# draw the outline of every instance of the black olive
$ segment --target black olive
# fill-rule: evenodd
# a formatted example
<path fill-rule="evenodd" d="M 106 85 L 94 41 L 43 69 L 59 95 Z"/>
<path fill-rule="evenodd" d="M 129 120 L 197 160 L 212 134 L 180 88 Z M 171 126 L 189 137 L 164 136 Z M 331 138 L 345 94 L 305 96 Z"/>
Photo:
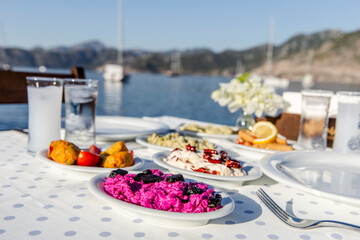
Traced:
<path fill-rule="evenodd" d="M 129 172 L 127 171 L 122 169 L 119 169 L 111 171 L 111 173 L 109 175 L 110 178 L 114 178 L 115 177 L 118 175 L 124 176 L 125 175 Z"/>
<path fill-rule="evenodd" d="M 163 181 L 163 177 L 162 177 L 155 175 L 141 175 L 140 178 L 143 182 L 143 183 L 147 184 L 145 183 L 153 183 Z"/>
<path fill-rule="evenodd" d="M 152 171 L 149 169 L 145 170 L 142 172 L 142 173 L 146 175 L 152 175 Z"/>
<path fill-rule="evenodd" d="M 222 198 L 220 194 L 216 194 L 215 196 L 210 198 L 208 202 L 208 207 L 211 208 L 215 208 L 220 205 L 221 205 Z"/>
<path fill-rule="evenodd" d="M 182 174 L 175 174 L 173 175 L 167 176 L 166 179 L 167 182 L 171 183 L 179 181 L 184 181 L 184 178 Z"/>
<path fill-rule="evenodd" d="M 191 186 L 187 188 L 186 195 L 191 196 L 189 195 L 197 194 L 201 194 L 202 192 L 198 187 L 194 186 L 191 185 Z"/>

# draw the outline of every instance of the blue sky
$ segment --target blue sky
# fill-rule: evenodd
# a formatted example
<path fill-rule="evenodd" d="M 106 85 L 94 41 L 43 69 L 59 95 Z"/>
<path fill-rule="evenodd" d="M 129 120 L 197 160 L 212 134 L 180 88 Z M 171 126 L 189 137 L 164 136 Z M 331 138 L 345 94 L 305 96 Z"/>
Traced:
<path fill-rule="evenodd" d="M 360 29 L 360 0 L 354 0 L 303 0 L 299 1 L 283 0 L 254 0 L 250 1 L 240 0 L 124 0 L 124 35 L 123 48 L 128 49 L 162 50 L 177 49 L 181 50 L 202 47 L 209 48 L 215 51 L 222 51 L 226 49 L 243 50 L 267 42 L 268 38 L 270 19 L 274 18 L 274 44 L 280 44 L 292 36 L 299 33 L 312 33 L 327 29 L 339 29 L 346 32 L 353 31 Z M 117 0 L 0 0 L 0 45 L 28 48 L 39 46 L 46 48 L 62 45 L 71 45 L 91 40 L 98 40 L 109 46 L 117 46 Z"/>

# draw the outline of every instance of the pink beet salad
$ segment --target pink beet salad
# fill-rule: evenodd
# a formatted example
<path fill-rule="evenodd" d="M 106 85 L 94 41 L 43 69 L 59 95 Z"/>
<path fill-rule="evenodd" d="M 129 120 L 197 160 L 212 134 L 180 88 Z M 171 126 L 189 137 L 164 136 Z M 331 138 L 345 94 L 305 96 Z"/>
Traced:
<path fill-rule="evenodd" d="M 220 194 L 216 194 L 214 189 L 209 189 L 207 184 L 192 182 L 185 182 L 183 176 L 180 174 L 165 174 L 156 169 L 149 169 L 137 174 L 131 174 L 126 171 L 121 169 L 116 170 L 111 172 L 109 176 L 103 184 L 104 189 L 108 194 L 117 199 L 145 207 L 160 210 L 173 212 L 194 213 L 210 212 L 221 208 L 221 202 L 222 198 Z"/>

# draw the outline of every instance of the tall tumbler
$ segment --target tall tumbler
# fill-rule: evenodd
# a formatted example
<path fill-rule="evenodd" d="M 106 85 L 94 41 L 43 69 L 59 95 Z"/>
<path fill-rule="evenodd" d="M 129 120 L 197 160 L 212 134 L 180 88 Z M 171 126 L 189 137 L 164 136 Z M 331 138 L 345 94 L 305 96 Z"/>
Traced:
<path fill-rule="evenodd" d="M 38 151 L 48 148 L 51 142 L 52 141 L 60 139 L 61 119 L 61 109 L 63 89 L 63 82 L 61 79 L 40 77 L 27 77 L 28 111 L 28 153 L 33 155 Z"/>
<path fill-rule="evenodd" d="M 360 153 L 360 92 L 349 92 L 341 91 L 337 93 L 338 107 L 338 113 L 336 119 L 335 133 L 335 137 L 333 147 L 335 151 L 347 152 Z"/>
<path fill-rule="evenodd" d="M 95 126 L 96 104 L 98 92 L 98 81 L 90 79 L 65 79 L 64 82 L 65 104 L 65 140 L 73 143 L 77 145 L 81 148 L 87 148 L 96 143 L 95 134 Z"/>
<path fill-rule="evenodd" d="M 307 149 L 314 149 L 325 150 L 327 145 L 328 116 L 328 112 L 331 98 L 333 94 L 333 91 L 317 90 L 303 90 L 301 93 L 302 97 L 301 120 L 300 129 L 298 139 L 298 144 L 303 147 Z"/>

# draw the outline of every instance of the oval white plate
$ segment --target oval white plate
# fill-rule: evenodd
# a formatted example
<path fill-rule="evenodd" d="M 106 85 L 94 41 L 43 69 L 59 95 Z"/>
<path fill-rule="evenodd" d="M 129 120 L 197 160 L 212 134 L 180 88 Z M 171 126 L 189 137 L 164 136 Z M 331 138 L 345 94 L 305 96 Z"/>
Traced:
<path fill-rule="evenodd" d="M 166 147 L 154 144 L 149 143 L 148 144 L 147 139 L 150 135 L 145 135 L 147 136 L 141 136 L 136 138 L 136 142 L 140 144 L 149 148 L 152 148 L 164 151 L 171 151 L 175 148 Z M 217 145 L 213 143 L 211 144 L 215 145 L 215 150 L 217 147 Z M 201 140 L 200 138 L 197 139 Z"/>
<path fill-rule="evenodd" d="M 211 134 L 199 132 L 184 130 L 182 130 L 180 129 L 182 125 L 181 125 L 176 128 L 176 131 L 180 133 L 180 134 L 192 136 L 206 138 L 216 138 L 220 139 L 231 138 L 236 138 L 237 136 L 237 134 L 226 135 L 222 134 Z M 214 124 L 205 124 L 203 125 L 209 125 L 220 126 L 222 125 Z M 234 130 L 237 130 L 235 129 L 237 128 L 233 127 Z"/>
<path fill-rule="evenodd" d="M 221 194 L 222 198 L 222 203 L 223 207 L 217 210 L 212 212 L 198 213 L 187 213 L 171 212 L 153 209 L 140 206 L 116 199 L 105 192 L 103 187 L 103 183 L 106 177 L 108 177 L 109 173 L 104 173 L 95 176 L 89 180 L 89 190 L 97 197 L 103 201 L 109 203 L 115 207 L 119 208 L 123 212 L 127 213 L 131 215 L 141 216 L 141 218 L 146 218 L 150 221 L 157 224 L 180 227 L 187 227 L 200 226 L 206 224 L 209 220 L 223 217 L 231 213 L 234 209 L 235 205 L 233 199 L 228 195 L 224 192 L 216 191 L 216 192 Z"/>
<path fill-rule="evenodd" d="M 198 177 L 215 180 L 222 181 L 241 182 L 253 180 L 260 178 L 262 175 L 260 168 L 251 165 L 245 162 L 241 161 L 243 168 L 243 170 L 248 174 L 244 176 L 221 176 L 217 175 L 198 172 L 193 171 L 176 167 L 176 166 L 171 165 L 164 161 L 162 160 L 167 157 L 168 157 L 171 152 L 169 151 L 165 151 L 154 154 L 153 158 L 155 163 L 160 166 L 167 169 L 187 175 L 192 175 L 190 176 Z"/>
<path fill-rule="evenodd" d="M 84 172 L 93 173 L 101 173 L 108 172 L 112 170 L 119 169 L 117 168 L 110 168 L 94 167 L 90 167 L 74 165 L 69 165 L 61 164 L 48 158 L 48 151 L 49 150 L 45 149 L 41 151 L 40 151 L 36 154 L 36 158 L 37 158 L 44 163 L 50 164 L 50 165 L 65 169 Z M 144 162 L 143 160 L 135 156 L 134 161 L 134 165 L 133 165 L 129 167 L 122 168 L 122 169 L 127 170 L 134 170 L 138 169 L 143 166 Z"/>
<path fill-rule="evenodd" d="M 356 154 L 347 154 L 331 151 L 300 151 L 277 153 L 263 158 L 259 163 L 262 170 L 265 174 L 276 181 L 296 188 L 314 195 L 353 205 L 360 206 L 360 160 L 360 155 Z"/>
<path fill-rule="evenodd" d="M 169 128 L 167 125 L 159 122 L 148 121 L 140 118 L 127 117 L 109 116 L 96 116 L 95 124 L 96 134 L 96 139 L 102 141 L 107 141 L 116 140 L 114 141 L 123 140 L 127 140 L 136 138 L 138 136 L 154 133 L 159 133 L 167 131 Z"/>

